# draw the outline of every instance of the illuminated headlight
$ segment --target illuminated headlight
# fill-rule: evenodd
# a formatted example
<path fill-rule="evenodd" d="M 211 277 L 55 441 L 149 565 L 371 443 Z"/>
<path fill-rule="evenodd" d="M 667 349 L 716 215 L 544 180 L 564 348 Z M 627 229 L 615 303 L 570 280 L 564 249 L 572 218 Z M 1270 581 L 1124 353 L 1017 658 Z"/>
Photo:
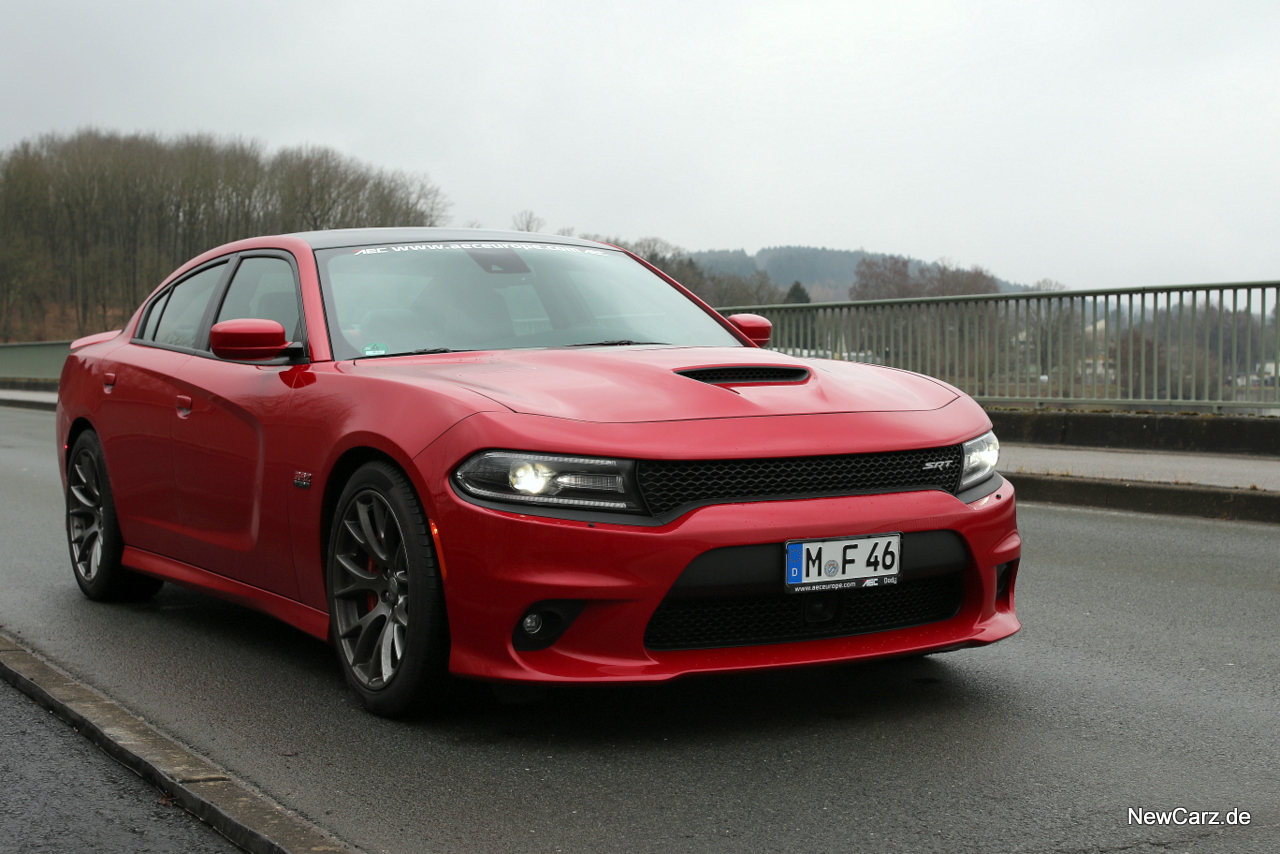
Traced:
<path fill-rule="evenodd" d="M 987 479 L 995 472 L 999 457 L 999 443 L 993 431 L 963 444 L 964 466 L 960 486 L 962 490 Z"/>
<path fill-rule="evenodd" d="M 643 505 L 634 486 L 634 461 L 587 457 L 574 457 L 506 451 L 485 451 L 471 457 L 455 471 L 454 480 L 459 489 L 476 498 L 542 506 L 643 513 Z"/>

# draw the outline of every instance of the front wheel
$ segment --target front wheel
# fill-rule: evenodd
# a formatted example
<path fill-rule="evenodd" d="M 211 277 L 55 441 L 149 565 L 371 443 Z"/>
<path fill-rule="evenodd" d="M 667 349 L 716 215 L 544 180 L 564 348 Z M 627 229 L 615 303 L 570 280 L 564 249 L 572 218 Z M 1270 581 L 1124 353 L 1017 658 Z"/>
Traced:
<path fill-rule="evenodd" d="M 331 530 L 327 574 L 332 637 L 346 680 L 370 712 L 387 717 L 398 717 L 441 705 L 448 685 L 448 635 L 443 593 L 434 547 L 423 508 L 404 474 L 386 462 L 371 462 L 358 469 L 347 483 L 339 499 Z"/>
<path fill-rule="evenodd" d="M 163 585 L 162 580 L 132 572 L 122 566 L 123 542 L 118 523 L 101 445 L 96 433 L 90 430 L 77 437 L 68 460 L 66 504 L 66 526 L 71 559 L 76 580 L 83 593 L 92 600 L 144 600 L 154 595 Z"/>

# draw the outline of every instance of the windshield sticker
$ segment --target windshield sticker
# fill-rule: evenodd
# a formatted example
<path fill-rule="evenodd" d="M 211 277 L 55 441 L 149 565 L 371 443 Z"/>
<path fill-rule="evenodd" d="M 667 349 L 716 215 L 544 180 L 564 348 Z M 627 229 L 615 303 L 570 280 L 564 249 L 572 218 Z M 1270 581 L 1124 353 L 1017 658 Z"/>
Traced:
<path fill-rule="evenodd" d="M 487 250 L 510 249 L 572 252 L 571 253 L 605 256 L 607 252 L 595 249 L 551 244 L 486 242 L 484 243 L 430 243 L 372 247 L 364 248 L 354 251 L 355 255 L 383 254 L 419 251 L 463 250 Z"/>
<path fill-rule="evenodd" d="M 362 349 L 363 355 L 368 356 L 377 356 L 386 355 L 387 351 L 386 345 L 382 343 L 371 343 L 365 345 Z"/>

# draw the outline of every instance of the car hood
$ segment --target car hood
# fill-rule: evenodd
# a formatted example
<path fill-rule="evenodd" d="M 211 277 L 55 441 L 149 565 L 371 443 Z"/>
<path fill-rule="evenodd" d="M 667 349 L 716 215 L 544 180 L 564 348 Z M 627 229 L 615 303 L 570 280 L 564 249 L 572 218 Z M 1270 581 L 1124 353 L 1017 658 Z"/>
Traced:
<path fill-rule="evenodd" d="M 357 360 L 353 368 L 414 385 L 452 385 L 474 391 L 515 412 L 584 421 L 618 423 L 809 414 L 933 410 L 945 406 L 959 396 L 951 387 L 917 374 L 877 366 L 818 359 L 799 359 L 766 350 L 750 348 L 619 347 L 609 348 L 514 350 Z M 724 386 L 693 379 L 676 372 L 727 366 L 758 366 L 807 369 L 809 376 L 802 381 Z"/>

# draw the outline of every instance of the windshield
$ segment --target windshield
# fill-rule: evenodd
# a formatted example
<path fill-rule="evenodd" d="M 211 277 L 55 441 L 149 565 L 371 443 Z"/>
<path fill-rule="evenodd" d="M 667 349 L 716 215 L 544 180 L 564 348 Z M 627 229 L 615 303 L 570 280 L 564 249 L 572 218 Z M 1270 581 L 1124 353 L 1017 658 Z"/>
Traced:
<path fill-rule="evenodd" d="M 696 304 L 636 261 L 618 251 L 553 244 L 496 242 L 446 242 L 354 247 L 317 251 L 334 356 L 343 359 L 422 352 L 657 343 L 685 346 L 742 346 L 741 342 Z"/>

